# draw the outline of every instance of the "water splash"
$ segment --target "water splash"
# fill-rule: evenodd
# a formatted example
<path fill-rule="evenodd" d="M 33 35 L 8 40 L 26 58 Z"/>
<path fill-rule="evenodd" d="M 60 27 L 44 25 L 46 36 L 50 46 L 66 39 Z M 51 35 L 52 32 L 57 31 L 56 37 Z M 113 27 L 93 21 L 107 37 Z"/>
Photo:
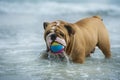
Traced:
<path fill-rule="evenodd" d="M 48 52 L 48 58 L 50 62 L 50 65 L 52 61 L 59 62 L 67 62 L 67 66 L 68 64 L 69 66 L 70 62 L 69 58 L 65 52 L 64 52 L 61 54 L 59 54 L 55 55 L 50 52 Z"/>
<path fill-rule="evenodd" d="M 63 52 L 64 55 L 67 61 L 68 66 L 70 63 L 69 58 L 65 52 Z"/>

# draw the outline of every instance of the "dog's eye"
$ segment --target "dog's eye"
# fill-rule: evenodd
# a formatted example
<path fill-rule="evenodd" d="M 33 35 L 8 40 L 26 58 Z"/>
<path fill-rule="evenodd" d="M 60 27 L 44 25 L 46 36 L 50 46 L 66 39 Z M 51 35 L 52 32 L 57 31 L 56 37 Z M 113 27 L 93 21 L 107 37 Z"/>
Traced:
<path fill-rule="evenodd" d="M 46 34 L 47 35 L 51 32 L 49 31 L 47 31 Z"/>
<path fill-rule="evenodd" d="M 59 34 L 63 37 L 64 37 L 64 34 L 62 33 Z"/>

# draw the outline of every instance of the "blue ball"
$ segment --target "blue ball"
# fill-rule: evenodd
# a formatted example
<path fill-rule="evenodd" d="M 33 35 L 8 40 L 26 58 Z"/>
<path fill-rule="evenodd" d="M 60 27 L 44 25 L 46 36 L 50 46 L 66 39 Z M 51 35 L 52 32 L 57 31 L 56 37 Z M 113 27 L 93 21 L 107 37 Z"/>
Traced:
<path fill-rule="evenodd" d="M 63 45 L 56 42 L 53 42 L 50 47 L 50 50 L 54 53 L 59 53 L 63 52 L 64 48 L 64 46 Z"/>

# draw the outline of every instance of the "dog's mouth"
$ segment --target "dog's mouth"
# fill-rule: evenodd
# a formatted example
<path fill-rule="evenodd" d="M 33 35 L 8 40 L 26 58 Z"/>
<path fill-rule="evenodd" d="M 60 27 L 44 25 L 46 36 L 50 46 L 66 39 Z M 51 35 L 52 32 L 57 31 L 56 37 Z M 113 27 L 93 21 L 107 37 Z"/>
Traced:
<path fill-rule="evenodd" d="M 49 54 L 48 58 L 52 58 L 56 59 L 54 58 L 58 59 L 63 60 L 61 61 L 65 60 L 65 57 L 67 61 L 68 59 L 68 58 L 65 52 L 66 44 L 66 43 L 65 39 L 59 37 L 52 33 L 48 34 L 46 37 L 46 41 L 49 51 L 48 52 L 48 56 Z"/>
<path fill-rule="evenodd" d="M 65 50 L 66 44 L 65 40 L 62 38 L 58 37 L 54 34 L 49 34 L 46 38 L 47 45 L 49 49 L 49 51 L 50 51 L 54 54 L 59 54 L 63 52 Z"/>

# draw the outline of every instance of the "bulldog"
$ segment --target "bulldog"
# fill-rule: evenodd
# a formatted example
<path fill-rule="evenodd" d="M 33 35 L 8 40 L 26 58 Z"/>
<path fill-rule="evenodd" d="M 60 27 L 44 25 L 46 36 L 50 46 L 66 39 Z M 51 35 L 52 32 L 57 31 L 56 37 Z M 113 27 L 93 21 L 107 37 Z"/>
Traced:
<path fill-rule="evenodd" d="M 44 38 L 46 43 L 47 49 L 48 50 L 46 50 L 48 54 L 43 55 L 47 57 L 49 58 L 50 57 L 49 55 L 58 55 L 66 58 L 76 63 L 84 63 L 86 57 L 90 56 L 90 54 L 94 52 L 96 46 L 100 49 L 105 56 L 105 58 L 109 58 L 111 57 L 110 44 L 108 32 L 102 20 L 99 16 L 91 16 L 93 17 L 86 18 L 78 21 L 74 23 L 70 23 L 60 20 L 55 21 L 50 23 L 48 22 L 44 22 L 43 25 L 45 30 L 44 33 Z M 59 42 L 63 47 L 64 45 L 63 51 L 58 54 L 55 54 L 55 53 L 51 51 L 50 47 L 53 41 Z"/>

